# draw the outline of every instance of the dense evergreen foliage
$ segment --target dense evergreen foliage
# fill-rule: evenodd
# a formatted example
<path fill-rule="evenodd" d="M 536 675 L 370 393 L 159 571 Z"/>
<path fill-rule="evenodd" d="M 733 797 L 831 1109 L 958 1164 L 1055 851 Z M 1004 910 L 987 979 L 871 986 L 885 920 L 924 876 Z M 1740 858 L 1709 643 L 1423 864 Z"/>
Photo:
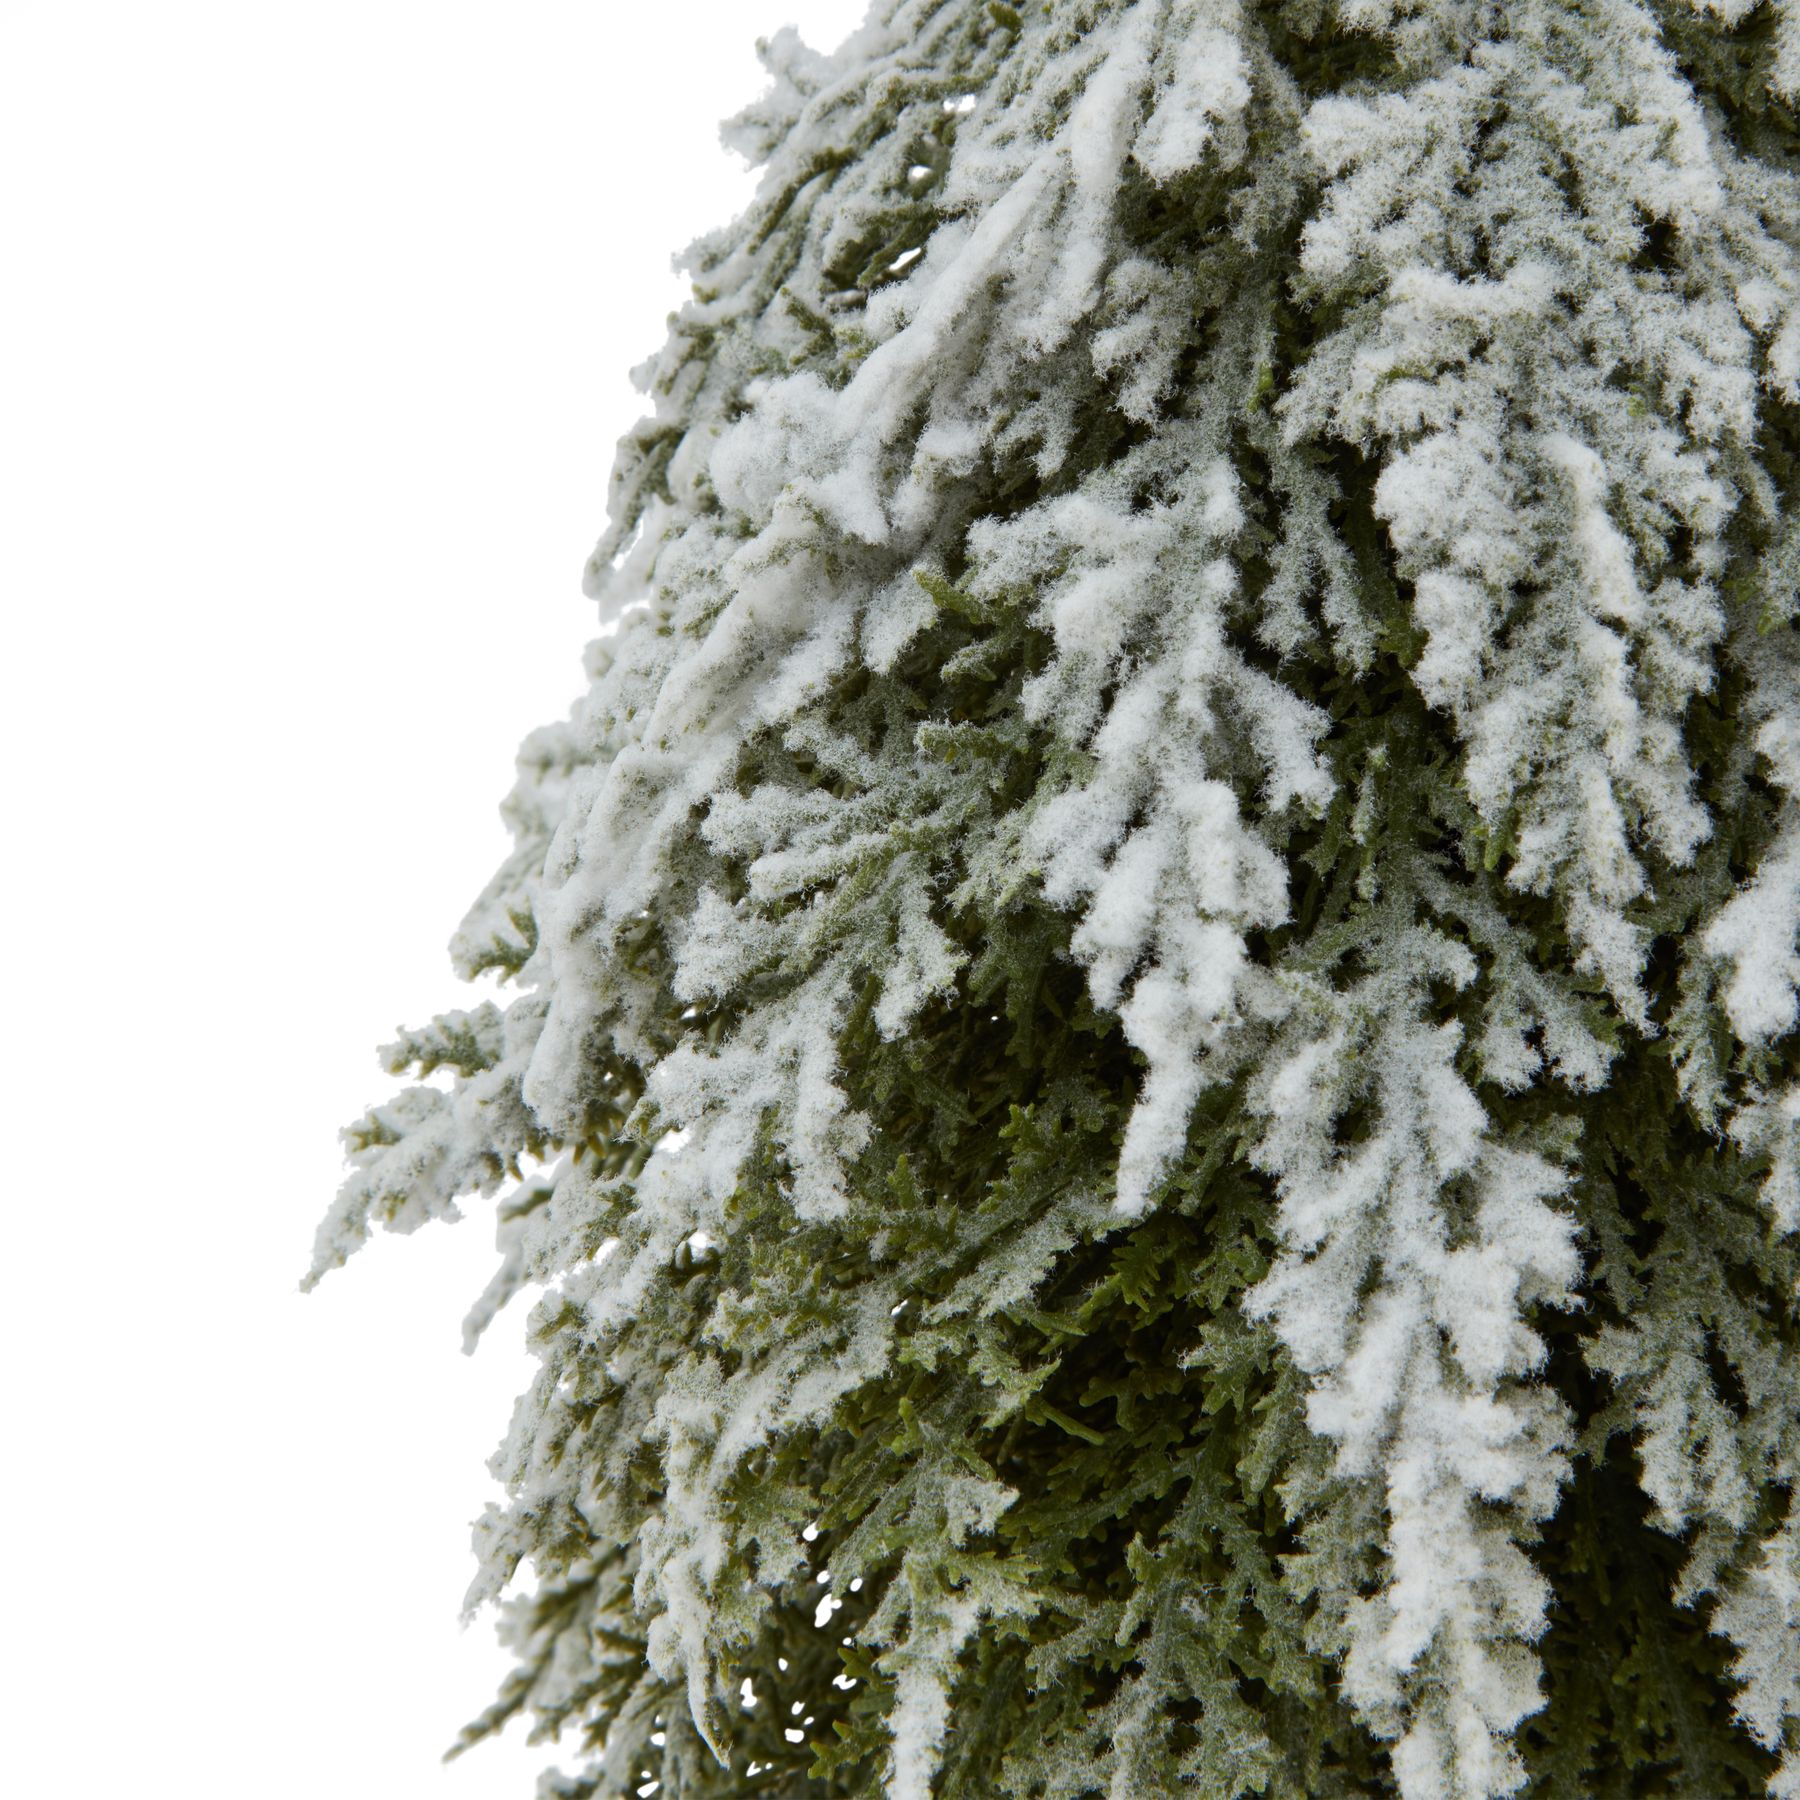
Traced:
<path fill-rule="evenodd" d="M 518 992 L 402 1037 L 387 1065 L 429 1076 L 353 1128 L 354 1171 L 321 1235 L 315 1279 L 379 1225 L 404 1230 L 498 1192 L 503 1265 L 470 1330 L 527 1287 L 540 1372 L 498 1457 L 513 1500 L 482 1523 L 476 1601 L 498 1598 L 519 1671 L 473 1738 L 528 1710 L 568 1764 L 549 1794 L 1045 1800 L 1800 1796 L 1800 1075 L 1794 1066 L 1800 908 L 1800 5 L 1749 0 L 885 0 L 834 57 L 774 39 L 771 92 L 729 134 L 767 172 L 752 210 L 692 253 L 694 296 L 643 378 L 656 410 L 623 445 L 590 585 L 607 623 L 572 718 L 528 739 L 508 812 L 518 846 L 455 941 L 462 973 L 498 970 Z"/>

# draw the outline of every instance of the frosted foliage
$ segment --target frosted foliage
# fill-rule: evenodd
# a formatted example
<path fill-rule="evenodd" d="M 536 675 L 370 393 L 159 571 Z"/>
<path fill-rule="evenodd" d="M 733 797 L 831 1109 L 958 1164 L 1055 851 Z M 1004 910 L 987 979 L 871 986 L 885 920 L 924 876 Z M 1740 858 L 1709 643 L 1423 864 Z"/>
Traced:
<path fill-rule="evenodd" d="M 1774 55 L 1769 83 L 1782 97 L 1791 99 L 1800 92 L 1800 6 L 1793 0 L 1685 0 L 1695 10 L 1712 15 L 1728 26 L 1740 25 L 1758 11 L 1768 14 L 1773 24 Z"/>
<path fill-rule="evenodd" d="M 1464 947 L 1396 920 L 1384 963 L 1347 994 L 1315 993 L 1302 1045 L 1272 1064 L 1258 1102 L 1270 1124 L 1255 1155 L 1280 1181 L 1286 1254 L 1250 1297 L 1251 1311 L 1272 1316 L 1300 1367 L 1315 1376 L 1308 1420 L 1336 1449 L 1340 1474 L 1379 1477 L 1385 1488 L 1393 1580 L 1378 1596 L 1352 1604 L 1345 1692 L 1373 1717 L 1402 1730 L 1394 1755 L 1406 1794 L 1507 1793 L 1522 1775 L 1507 1734 L 1538 1703 L 1533 1665 L 1521 1646 L 1541 1634 L 1548 1591 L 1524 1554 L 1493 1521 L 1498 1506 L 1535 1518 L 1550 1512 L 1563 1474 L 1564 1421 L 1543 1395 L 1515 1384 L 1541 1361 L 1544 1345 L 1519 1317 L 1522 1300 L 1568 1304 L 1579 1264 L 1571 1221 L 1553 1205 L 1566 1180 L 1552 1164 L 1492 1141 L 1478 1100 L 1456 1069 L 1457 1026 L 1426 1023 L 1424 986 L 1431 978 L 1466 984 L 1476 968 Z M 1336 1144 L 1333 1127 L 1357 1103 L 1373 1111 L 1370 1133 L 1351 1150 Z M 1459 1244 L 1443 1196 L 1456 1183 L 1469 1189 L 1470 1227 Z M 1424 1698 L 1406 1717 L 1405 1694 L 1423 1685 Z"/>
<path fill-rule="evenodd" d="M 1731 1124 L 1731 1134 L 1749 1154 L 1766 1160 L 1768 1173 L 1761 1192 L 1778 1231 L 1785 1233 L 1800 1230 L 1800 1083 L 1775 1096 L 1758 1092 L 1738 1111 Z"/>
<path fill-rule="evenodd" d="M 1767 766 L 1770 780 L 1787 798 L 1779 836 L 1759 864 L 1752 880 L 1722 909 L 1706 930 L 1704 946 L 1731 968 L 1724 1001 L 1735 1031 L 1748 1043 L 1761 1043 L 1793 1029 L 1800 995 L 1800 946 L 1796 942 L 1796 920 L 1800 918 L 1800 715 L 1800 694 L 1789 691 L 1779 696 L 1784 704 L 1762 723 L 1755 743 Z"/>
<path fill-rule="evenodd" d="M 1308 143 L 1333 185 L 1305 235 L 1301 266 L 1316 292 L 1370 296 L 1323 346 L 1281 407 L 1293 437 L 1330 427 L 1384 452 L 1377 497 L 1426 638 L 1413 674 L 1428 700 L 1453 711 L 1466 733 L 1470 798 L 1506 853 L 1515 886 L 1563 894 L 1582 960 L 1637 1019 L 1644 938 L 1625 915 L 1646 886 L 1645 850 L 1682 866 L 1710 833 L 1679 730 L 1683 707 L 1713 682 L 1712 650 L 1725 625 L 1716 583 L 1736 491 L 1731 468 L 1753 433 L 1758 379 L 1791 389 L 1792 257 L 1747 199 L 1642 6 L 1519 5 L 1506 8 L 1507 31 L 1395 96 L 1321 101 L 1307 120 Z M 1650 221 L 1666 228 L 1680 279 L 1621 271 Z M 1766 365 L 1758 331 L 1780 355 Z M 1573 197 L 1561 176 L 1580 170 Z"/>
<path fill-rule="evenodd" d="M 1025 692 L 1027 714 L 1053 719 L 1086 742 L 1093 765 L 1085 780 L 1047 798 L 1024 834 L 1050 899 L 1082 910 L 1073 948 L 1089 964 L 1095 1000 L 1120 1011 L 1127 1037 L 1143 1053 L 1149 1072 L 1121 1154 L 1117 1204 L 1130 1213 L 1146 1206 L 1155 1180 L 1185 1145 L 1188 1116 L 1209 1075 L 1209 1056 L 1244 1018 L 1277 1010 L 1277 998 L 1246 958 L 1243 933 L 1287 918 L 1286 872 L 1243 814 L 1215 743 L 1229 733 L 1257 760 L 1266 805 L 1322 807 L 1332 786 L 1315 746 L 1327 723 L 1323 715 L 1251 665 L 1225 636 L 1238 579 L 1227 550 L 1246 525 L 1231 468 L 1211 450 L 1224 436 L 1220 421 L 1168 432 L 1152 454 L 1132 455 L 1065 498 L 971 533 L 983 595 L 1030 590 L 1059 654 Z M 1120 658 L 1145 644 L 1129 677 L 1117 681 Z M 1147 487 L 1163 498 L 1138 512 L 1130 498 Z"/>
<path fill-rule="evenodd" d="M 1027 8 L 885 0 L 832 56 L 783 31 L 763 48 L 772 86 L 726 133 L 765 172 L 746 218 L 687 252 L 694 294 L 639 380 L 654 411 L 623 444 L 587 585 L 604 625 L 571 717 L 527 740 L 506 812 L 517 846 L 455 939 L 460 971 L 498 970 L 520 993 L 402 1038 L 388 1065 L 453 1079 L 406 1089 L 350 1132 L 353 1170 L 320 1236 L 314 1279 L 381 1225 L 404 1230 L 499 1189 L 503 1263 L 469 1330 L 528 1286 L 542 1370 L 495 1461 L 511 1497 L 482 1523 L 476 1601 L 500 1598 L 522 1562 L 563 1569 L 568 1617 L 505 1602 L 531 1705 L 560 1724 L 604 1686 L 621 1694 L 580 1794 L 631 1792 L 644 1756 L 729 1758 L 735 1667 L 808 1557 L 808 1497 L 771 1473 L 881 1384 L 951 1356 L 933 1335 L 1027 1310 L 1068 1247 L 1152 1221 L 1180 1187 L 1202 1109 L 1240 1105 L 1234 1146 L 1271 1203 L 1273 1259 L 1249 1276 L 1248 1318 L 1296 1369 L 1307 1422 L 1373 1558 L 1318 1578 L 1353 1717 L 1387 1743 L 1402 1800 L 1490 1800 L 1526 1781 L 1517 1728 L 1538 1709 L 1549 1591 L 1530 1550 L 1572 1474 L 1576 1425 L 1546 1376 L 1545 1320 L 1581 1303 L 1585 1257 L 1620 1253 L 1581 1231 L 1580 1107 L 1647 1046 L 1667 1043 L 1698 1117 L 1753 1176 L 1778 1235 L 1800 1225 L 1800 1085 L 1782 1071 L 1800 1004 L 1800 698 L 1788 615 L 1800 560 L 1754 553 L 1784 511 L 1782 470 L 1758 461 L 1765 413 L 1800 400 L 1800 189 L 1779 161 L 1751 159 L 1677 65 L 1662 31 L 1743 28 L 1752 0 L 1343 0 L 1335 8 L 1212 0 L 1054 0 Z M 987 1238 L 928 1307 L 891 1244 L 884 1195 L 903 1191 L 843 1046 L 898 1046 L 957 1009 L 998 1020 L 989 939 L 1036 910 L 1059 921 L 1070 983 L 1130 1053 L 1115 1171 Z M 1771 1534 L 1745 1461 L 1792 1470 L 1778 1377 L 1743 1350 L 1746 1420 L 1717 1400 L 1701 1326 L 1653 1336 L 1644 1314 L 1595 1333 L 1660 1529 L 1698 1529 L 1683 1593 L 1731 1643 L 1742 1723 L 1770 1751 L 1791 1740 L 1799 1652 L 1793 1519 Z M 930 1800 L 972 1644 L 1036 1604 L 1000 1545 L 1019 1497 L 908 1418 L 905 1477 L 832 1549 L 831 1581 L 870 1584 L 858 1646 L 892 1688 L 884 1791 Z M 1120 1794 L 1167 1720 L 1123 1683 L 1101 1731 Z M 789 1239 L 869 1256 L 854 1288 L 772 1274 Z M 1027 1416 L 1032 1384 L 991 1347 L 969 1365 L 988 1420 Z M 1772 88 L 1800 90 L 1800 7 L 1767 3 Z M 1349 85 L 1302 87 L 1281 57 L 1331 32 Z M 1730 764 L 1695 724 L 1741 706 L 1755 753 Z M 1773 795 L 1762 834 L 1732 839 L 1718 794 Z M 1145 1684 L 1202 1680 L 1158 1650 L 1138 1658 Z M 601 1568 L 558 1563 L 572 1541 L 628 1545 Z M 1659 1007 L 1658 936 L 1678 964 L 1682 1006 Z M 1190 214 L 1210 220 L 1176 255 L 1159 235 Z M 762 1182 L 783 1210 L 744 1222 Z"/>
<path fill-rule="evenodd" d="M 1784 1526 L 1766 1542 L 1760 1559 L 1718 1609 L 1717 1627 L 1740 1648 L 1734 1672 L 1742 1685 L 1737 1705 L 1739 1718 L 1760 1742 L 1772 1749 L 1782 1746 L 1786 1722 L 1800 1715 L 1800 1659 L 1793 1654 L 1796 1635 L 1800 1635 L 1800 1516 L 1790 1516 Z M 1789 1754 L 1768 1790 L 1781 1800 L 1800 1794 L 1800 1756 Z"/>

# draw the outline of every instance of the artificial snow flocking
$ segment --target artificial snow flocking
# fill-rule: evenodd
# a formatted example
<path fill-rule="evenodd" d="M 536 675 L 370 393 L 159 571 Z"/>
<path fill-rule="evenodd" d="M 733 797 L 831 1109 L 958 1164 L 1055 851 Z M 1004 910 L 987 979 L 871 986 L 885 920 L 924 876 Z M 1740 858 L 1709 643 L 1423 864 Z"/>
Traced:
<path fill-rule="evenodd" d="M 687 253 L 694 291 L 641 380 L 654 410 L 622 443 L 588 584 L 602 621 L 571 716 L 529 737 L 505 812 L 517 845 L 454 939 L 460 973 L 499 972 L 503 995 L 401 1036 L 386 1066 L 422 1076 L 347 1133 L 353 1169 L 319 1236 L 314 1280 L 364 1242 L 496 1196 L 501 1264 L 468 1329 L 527 1291 L 538 1373 L 494 1462 L 510 1497 L 480 1522 L 473 1605 L 495 1600 L 517 1671 L 465 1743 L 526 1712 L 560 1753 L 547 1795 L 934 1800 L 1559 1800 L 1800 1795 L 1800 179 L 1800 8 L 1788 0 L 882 1 L 832 56 L 783 31 L 762 48 L 772 86 L 725 134 L 763 173 L 745 216 Z"/>

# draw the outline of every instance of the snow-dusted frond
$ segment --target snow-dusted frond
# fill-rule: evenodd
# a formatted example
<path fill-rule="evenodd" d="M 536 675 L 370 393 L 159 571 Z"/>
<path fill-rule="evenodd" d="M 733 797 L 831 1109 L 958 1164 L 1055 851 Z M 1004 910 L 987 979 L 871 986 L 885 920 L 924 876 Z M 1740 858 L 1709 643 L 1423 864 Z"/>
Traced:
<path fill-rule="evenodd" d="M 1550 1512 L 1565 1474 L 1566 1419 L 1547 1395 L 1518 1384 L 1541 1364 L 1543 1345 L 1521 1315 L 1532 1301 L 1570 1304 L 1579 1267 L 1573 1220 L 1556 1204 L 1568 1177 L 1541 1157 L 1499 1142 L 1457 1067 L 1459 1027 L 1429 1021 L 1425 988 L 1433 978 L 1462 986 L 1474 978 L 1475 962 L 1460 945 L 1406 921 L 1390 903 L 1365 980 L 1341 994 L 1318 994 L 1310 1037 L 1272 1066 L 1255 1102 L 1268 1124 L 1254 1155 L 1280 1184 L 1283 1255 L 1248 1300 L 1253 1313 L 1270 1318 L 1313 1385 L 1307 1413 L 1313 1428 L 1336 1445 L 1339 1474 L 1379 1480 L 1386 1494 L 1388 1583 L 1349 1608 L 1345 1692 L 1386 1731 L 1398 1734 L 1394 1763 L 1407 1799 L 1511 1793 L 1522 1775 L 1508 1735 L 1541 1701 L 1527 1644 L 1543 1632 L 1548 1588 L 1502 1523 L 1508 1512 L 1528 1523 Z M 1366 1113 L 1367 1127 L 1343 1145 L 1339 1124 L 1353 1108 Z"/>
<path fill-rule="evenodd" d="M 1766 1541 L 1756 1562 L 1718 1608 L 1715 1627 L 1738 1649 L 1732 1672 L 1740 1685 L 1737 1715 L 1756 1740 L 1773 1751 L 1791 1743 L 1791 1734 L 1800 1720 L 1800 1659 L 1794 1656 L 1794 1643 L 1800 1635 L 1800 1514 L 1791 1514 L 1782 1527 Z M 1800 1755 L 1790 1747 L 1767 1790 L 1774 1800 L 1789 1800 L 1800 1791 Z"/>
<path fill-rule="evenodd" d="M 347 1260 L 377 1224 L 404 1234 L 435 1218 L 455 1218 L 460 1195 L 495 1193 L 508 1176 L 519 1177 L 521 1159 L 543 1153 L 547 1137 L 521 1096 L 521 1084 L 543 1016 L 542 1002 L 530 995 L 517 1001 L 502 1015 L 490 1005 L 477 1015 L 447 1014 L 422 1033 L 406 1035 L 383 1055 L 393 1073 L 423 1064 L 425 1072 L 442 1062 L 461 1062 L 462 1072 L 451 1090 L 412 1085 L 344 1131 L 353 1170 L 319 1229 L 307 1287 Z"/>
<path fill-rule="evenodd" d="M 1362 301 L 1316 351 L 1282 408 L 1292 440 L 1331 428 L 1381 455 L 1377 498 L 1425 640 L 1413 674 L 1428 702 L 1448 709 L 1466 735 L 1468 790 L 1520 889 L 1561 894 L 1581 960 L 1640 1024 L 1644 932 L 1627 915 L 1648 886 L 1647 853 L 1681 866 L 1711 831 L 1681 734 L 1683 708 L 1710 685 L 1723 618 L 1717 583 L 1736 494 L 1731 468 L 1754 435 L 1756 385 L 1766 371 L 1756 334 L 1791 309 L 1794 256 L 1765 230 L 1753 198 L 1736 190 L 1735 153 L 1718 139 L 1639 5 L 1507 7 L 1503 31 L 1470 47 L 1455 42 L 1427 77 L 1387 96 L 1322 99 L 1307 117 L 1307 140 L 1326 182 L 1324 205 L 1307 228 L 1300 263 L 1312 293 Z"/>
<path fill-rule="evenodd" d="M 1754 14 L 1761 13 L 1770 19 L 1773 54 L 1769 62 L 1768 79 L 1772 91 L 1791 101 L 1800 91 L 1800 6 L 1793 0 L 1684 0 L 1695 11 L 1714 17 L 1728 28 L 1742 27 Z"/>
<path fill-rule="evenodd" d="M 1767 1172 L 1760 1191 L 1778 1233 L 1800 1232 L 1800 1083 L 1773 1095 L 1753 1090 L 1731 1121 L 1730 1134 L 1745 1152 L 1766 1161 Z"/>
<path fill-rule="evenodd" d="M 1756 735 L 1756 748 L 1767 766 L 1769 780 L 1785 797 L 1778 834 L 1758 864 L 1755 874 L 1710 920 L 1701 938 L 1702 947 L 1730 969 L 1722 1001 L 1736 1035 L 1748 1045 L 1759 1045 L 1793 1030 L 1800 998 L 1800 786 L 1800 690 L 1783 681 L 1784 692 L 1758 694 L 1764 718 Z"/>

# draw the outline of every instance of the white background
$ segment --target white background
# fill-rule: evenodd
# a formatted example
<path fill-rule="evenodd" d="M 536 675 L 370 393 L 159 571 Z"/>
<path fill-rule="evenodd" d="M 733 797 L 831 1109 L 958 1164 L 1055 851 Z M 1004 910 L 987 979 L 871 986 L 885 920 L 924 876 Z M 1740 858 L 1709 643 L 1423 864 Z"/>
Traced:
<path fill-rule="evenodd" d="M 451 977 L 442 945 L 506 845 L 496 814 L 518 738 L 572 699 L 591 617 L 578 574 L 602 520 L 611 445 L 639 411 L 625 371 L 655 348 L 681 291 L 669 254 L 743 205 L 751 179 L 716 146 L 716 122 L 761 90 L 751 42 L 788 19 L 829 47 L 861 16 L 861 0 L 217 0 L 0 0 L 0 573 L 5 801 L 4 1235 L 0 1788 L 13 1795 L 524 1800 L 549 1753 L 512 1736 L 441 1771 L 436 1758 L 504 1672 L 488 1619 L 458 1629 L 471 1521 L 493 1488 L 483 1466 L 527 1371 L 517 1315 L 465 1362 L 458 1322 L 493 1261 L 489 1216 L 378 1243 L 307 1299 L 295 1287 L 341 1166 L 336 1128 L 393 1088 L 372 1055 L 397 1025 L 472 999 Z"/>

